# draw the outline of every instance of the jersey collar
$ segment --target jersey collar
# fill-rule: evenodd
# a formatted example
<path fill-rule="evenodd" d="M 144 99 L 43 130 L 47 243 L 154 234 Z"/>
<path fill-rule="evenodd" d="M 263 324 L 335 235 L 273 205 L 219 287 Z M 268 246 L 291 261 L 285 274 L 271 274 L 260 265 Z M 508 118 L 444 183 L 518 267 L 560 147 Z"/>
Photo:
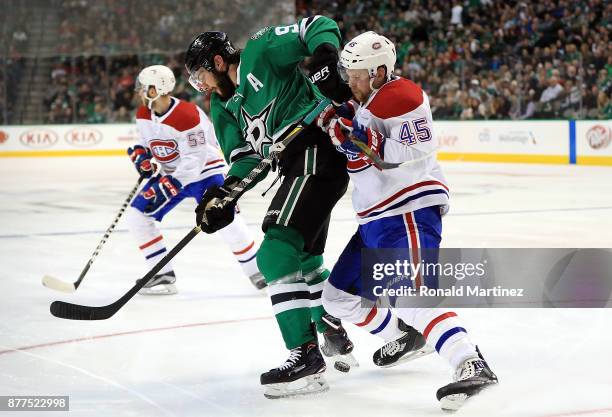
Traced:
<path fill-rule="evenodd" d="M 362 107 L 366 108 L 372 101 L 374 98 L 378 93 L 380 91 L 389 85 L 393 82 L 398 80 L 400 78 L 396 76 L 395 76 L 383 84 L 379 89 L 373 90 L 373 91 L 370 95 L 367 100 L 363 105 Z"/>
<path fill-rule="evenodd" d="M 159 115 L 153 111 L 151 111 L 151 119 L 156 121 L 163 122 L 174 110 L 177 106 L 179 100 L 172 96 L 171 99 L 171 103 L 169 107 L 163 114 Z"/>

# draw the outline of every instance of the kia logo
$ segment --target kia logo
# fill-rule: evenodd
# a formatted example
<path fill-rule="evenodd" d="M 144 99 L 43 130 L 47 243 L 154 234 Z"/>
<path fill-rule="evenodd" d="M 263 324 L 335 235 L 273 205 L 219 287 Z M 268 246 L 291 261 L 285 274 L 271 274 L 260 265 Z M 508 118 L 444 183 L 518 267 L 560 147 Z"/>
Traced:
<path fill-rule="evenodd" d="M 68 144 L 78 147 L 89 147 L 94 146 L 102 141 L 103 136 L 101 132 L 96 129 L 84 127 L 79 127 L 69 130 L 65 135 L 65 139 Z"/>
<path fill-rule="evenodd" d="M 58 137 L 56 133 L 47 129 L 42 128 L 36 129 L 29 130 L 20 135 L 20 139 L 21 143 L 26 146 L 32 148 L 48 148 L 52 146 L 57 143 Z"/>
<path fill-rule="evenodd" d="M 8 134 L 5 132 L 0 130 L 0 144 L 2 144 L 8 140 Z"/>

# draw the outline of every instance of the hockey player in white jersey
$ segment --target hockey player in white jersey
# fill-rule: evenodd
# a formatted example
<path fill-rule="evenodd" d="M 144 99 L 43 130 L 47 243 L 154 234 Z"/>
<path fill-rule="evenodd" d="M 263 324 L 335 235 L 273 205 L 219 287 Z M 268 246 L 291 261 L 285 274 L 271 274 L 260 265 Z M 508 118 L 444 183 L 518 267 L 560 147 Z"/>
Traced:
<path fill-rule="evenodd" d="M 154 65 L 143 69 L 137 77 L 136 89 L 143 103 L 137 111 L 136 119 L 140 143 L 128 149 L 128 153 L 139 174 L 149 179 L 143 187 L 141 192 L 133 201 L 127 213 L 127 222 L 129 230 L 136 239 L 149 267 L 153 267 L 167 252 L 163 237 L 155 223 L 162 221 L 163 217 L 185 198 L 190 197 L 199 202 L 208 187 L 223 185 L 226 166 L 220 151 L 212 124 L 204 112 L 194 104 L 170 96 L 176 81 L 171 69 L 162 65 Z M 258 290 L 265 287 L 265 281 L 257 269 L 256 258 L 257 249 L 252 236 L 241 216 L 236 215 L 233 223 L 218 232 L 230 248 L 245 273 Z M 176 294 L 175 280 L 176 276 L 170 262 L 139 293 L 144 294 Z M 160 172 L 155 172 L 158 165 Z"/>
<path fill-rule="evenodd" d="M 427 94 L 411 81 L 393 74 L 396 57 L 395 47 L 388 39 L 373 32 L 366 32 L 349 41 L 341 53 L 339 65 L 359 106 L 349 103 L 329 107 L 320 116 L 317 123 L 328 132 L 337 149 L 348 156 L 347 168 L 354 186 L 352 199 L 359 226 L 338 260 L 323 290 L 323 304 L 326 310 L 340 319 L 349 321 L 373 334 L 381 335 L 387 342 L 374 356 L 374 362 L 383 367 L 398 363 L 402 355 L 414 358 L 426 353 L 433 347 L 455 370 L 454 381 L 438 390 L 437 396 L 443 409 L 456 410 L 466 399 L 497 380 L 475 345 L 470 340 L 465 329 L 456 313 L 445 309 L 404 307 L 391 309 L 378 307 L 374 296 L 364 292 L 360 274 L 362 249 L 391 248 L 405 248 L 411 264 L 437 261 L 437 250 L 420 250 L 426 248 L 439 248 L 442 228 L 441 218 L 448 208 L 449 190 L 435 155 L 437 145 Z M 381 169 L 356 146 L 354 139 L 365 144 L 386 162 L 412 162 L 394 169 Z M 417 275 L 414 286 L 437 287 L 437 276 Z"/>

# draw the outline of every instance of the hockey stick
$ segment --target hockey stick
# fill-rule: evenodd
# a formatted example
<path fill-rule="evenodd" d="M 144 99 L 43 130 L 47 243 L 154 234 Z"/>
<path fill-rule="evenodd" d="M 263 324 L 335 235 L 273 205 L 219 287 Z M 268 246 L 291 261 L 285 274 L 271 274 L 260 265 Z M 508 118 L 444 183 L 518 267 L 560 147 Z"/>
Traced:
<path fill-rule="evenodd" d="M 55 317 L 74 320 L 104 320 L 110 318 L 156 275 L 164 266 L 194 238 L 201 230 L 199 226 L 196 226 L 165 256 L 141 279 L 125 294 L 118 300 L 106 306 L 90 306 L 78 305 L 61 301 L 54 301 L 50 307 L 50 311 Z"/>
<path fill-rule="evenodd" d="M 125 294 L 115 302 L 105 306 L 87 306 L 74 304 L 61 301 L 54 301 L 50 307 L 50 311 L 55 317 L 74 320 L 104 320 L 110 318 L 120 309 L 142 288 L 201 231 L 200 227 L 196 226 L 140 280 Z M 248 176 L 232 189 L 229 196 L 224 199 L 222 203 L 228 204 L 239 198 L 245 191 L 246 187 L 267 167 L 272 165 L 274 159 L 307 125 L 311 123 L 330 102 L 329 100 L 323 100 L 280 142 L 274 145 L 274 149 L 250 172 Z"/>
<path fill-rule="evenodd" d="M 99 243 L 76 281 L 72 283 L 68 283 L 52 276 L 48 275 L 43 276 L 42 280 L 42 284 L 47 287 L 55 290 L 70 293 L 74 292 L 79 286 L 96 258 L 125 211 L 138 189 L 144 178 L 145 177 L 140 177 L 135 185 L 130 192 L 110 226 L 108 227 Z"/>
<path fill-rule="evenodd" d="M 369 147 L 364 143 L 356 139 L 350 138 L 351 142 L 357 146 L 368 158 L 372 160 L 373 164 L 377 166 L 382 170 L 393 169 L 403 166 L 406 166 L 418 162 L 425 160 L 434 155 L 438 148 L 439 147 L 434 148 L 433 150 L 422 156 L 416 159 L 406 161 L 397 163 L 385 161 Z"/>

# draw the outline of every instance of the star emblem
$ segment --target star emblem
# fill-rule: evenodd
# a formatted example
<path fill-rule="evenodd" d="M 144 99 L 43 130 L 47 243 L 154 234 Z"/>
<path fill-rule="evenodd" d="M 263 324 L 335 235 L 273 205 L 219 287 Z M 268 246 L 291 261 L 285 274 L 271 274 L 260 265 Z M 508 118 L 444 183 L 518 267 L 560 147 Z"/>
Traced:
<path fill-rule="evenodd" d="M 264 155 L 264 147 L 268 147 L 273 143 L 272 138 L 267 132 L 267 128 L 266 126 L 268 118 L 274 105 L 275 99 L 274 99 L 257 114 L 252 116 L 242 106 L 241 112 L 245 125 L 243 133 L 246 140 L 259 155 Z"/>

